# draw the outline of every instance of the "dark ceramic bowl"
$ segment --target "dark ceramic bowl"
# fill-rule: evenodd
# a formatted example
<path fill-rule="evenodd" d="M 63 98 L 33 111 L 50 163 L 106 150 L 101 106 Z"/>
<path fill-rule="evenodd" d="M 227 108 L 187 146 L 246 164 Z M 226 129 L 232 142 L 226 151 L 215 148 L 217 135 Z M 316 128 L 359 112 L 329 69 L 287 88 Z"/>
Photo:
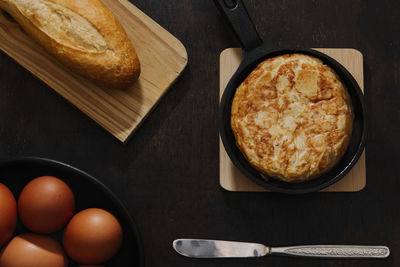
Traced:
<path fill-rule="evenodd" d="M 54 176 L 61 179 L 68 184 L 74 193 L 76 202 L 75 213 L 81 210 L 94 207 L 104 209 L 114 214 L 119 221 L 123 229 L 124 237 L 122 245 L 119 251 L 110 261 L 106 263 L 106 267 L 119 267 L 123 266 L 144 267 L 144 256 L 141 242 L 136 225 L 126 209 L 113 193 L 102 183 L 90 175 L 76 168 L 63 163 L 52 160 L 40 158 L 18 158 L 0 162 L 0 182 L 6 185 L 13 193 L 17 200 L 24 186 L 31 180 L 40 176 Z M 29 232 L 19 220 L 15 234 L 16 235 L 27 232 Z M 61 241 L 63 229 L 51 235 L 56 240 Z M 76 266 L 78 265 L 69 259 L 69 266 Z"/>

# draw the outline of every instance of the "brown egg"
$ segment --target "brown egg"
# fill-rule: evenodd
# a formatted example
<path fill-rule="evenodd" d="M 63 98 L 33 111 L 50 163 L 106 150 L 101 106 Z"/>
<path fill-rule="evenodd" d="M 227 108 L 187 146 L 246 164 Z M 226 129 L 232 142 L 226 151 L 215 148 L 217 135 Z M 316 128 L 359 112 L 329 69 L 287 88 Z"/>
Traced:
<path fill-rule="evenodd" d="M 4 185 L 0 183 L 0 247 L 8 241 L 12 236 L 15 230 L 17 219 L 17 206 L 16 201 L 11 191 Z"/>
<path fill-rule="evenodd" d="M 82 264 L 100 264 L 110 259 L 117 252 L 121 245 L 123 233 L 120 225 L 117 219 L 110 213 L 104 210 L 95 208 L 90 208 L 77 213 L 69 222 L 64 232 L 63 239 L 63 243 L 66 253 L 74 260 Z"/>
<path fill-rule="evenodd" d="M 32 180 L 25 186 L 19 197 L 18 206 L 19 215 L 22 222 L 27 228 L 34 232 L 45 234 L 59 230 L 66 224 L 73 214 L 75 205 L 74 195 L 68 185 L 60 179 L 50 176 L 43 176 Z"/>
<path fill-rule="evenodd" d="M 14 237 L 3 249 L 0 253 L 0 267 L 66 267 L 68 263 L 65 253 L 59 243 L 48 237 L 35 234 L 21 234 L 21 235 Z"/>

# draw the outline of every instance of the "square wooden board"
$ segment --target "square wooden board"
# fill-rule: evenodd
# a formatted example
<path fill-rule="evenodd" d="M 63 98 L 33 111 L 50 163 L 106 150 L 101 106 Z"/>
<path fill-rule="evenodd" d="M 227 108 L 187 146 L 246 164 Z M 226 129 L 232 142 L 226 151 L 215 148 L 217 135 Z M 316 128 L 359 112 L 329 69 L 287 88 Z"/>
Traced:
<path fill-rule="evenodd" d="M 267 190 L 248 179 L 235 167 L 228 156 L 220 138 L 220 184 L 224 189 L 229 191 L 252 192 L 269 192 Z M 363 91 L 363 56 L 358 50 L 352 49 L 335 49 L 318 48 L 317 50 L 326 54 L 340 62 L 353 75 Z M 365 150 L 356 165 L 353 168 L 346 176 L 336 183 L 320 191 L 329 192 L 356 192 L 361 190 L 365 187 L 366 183 L 365 154 Z M 223 91 L 233 74 L 236 70 L 240 63 L 243 51 L 239 48 L 228 48 L 221 52 L 220 57 L 220 98 L 222 95 Z"/>
<path fill-rule="evenodd" d="M 59 63 L 48 54 L 41 47 L 28 37 L 15 21 L 0 11 L 0 48 L 11 57 L 57 92 L 122 142 L 126 142 L 133 132 L 144 119 L 183 70 L 187 63 L 187 53 L 180 41 L 145 14 L 126 0 L 102 0 L 111 10 L 123 26 L 135 47 L 141 64 L 141 74 L 139 80 L 129 88 L 121 90 L 102 88 L 72 72 Z"/>

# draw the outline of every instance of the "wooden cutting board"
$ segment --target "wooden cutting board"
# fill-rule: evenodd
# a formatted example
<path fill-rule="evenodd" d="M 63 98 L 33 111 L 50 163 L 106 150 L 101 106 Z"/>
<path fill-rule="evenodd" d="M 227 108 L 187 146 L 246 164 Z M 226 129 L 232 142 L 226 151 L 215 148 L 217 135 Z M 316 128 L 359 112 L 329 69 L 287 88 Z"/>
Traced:
<path fill-rule="evenodd" d="M 221 140 L 220 141 L 220 185 L 225 189 L 229 191 L 252 192 L 267 192 L 267 190 L 256 184 L 246 177 L 234 166 L 225 150 Z M 316 50 L 324 53 L 335 59 L 343 65 L 353 76 L 363 91 L 363 56 L 358 50 L 352 49 L 329 49 L 321 48 Z M 365 150 L 356 164 L 346 176 L 336 183 L 322 190 L 326 192 L 356 192 L 361 190 L 365 187 L 366 183 L 365 154 Z M 223 91 L 233 74 L 236 70 L 240 63 L 242 53 L 240 48 L 230 48 L 223 50 L 220 56 L 220 98 L 222 95 Z"/>
<path fill-rule="evenodd" d="M 0 10 L 0 48 L 11 57 L 57 92 L 122 142 L 126 142 L 133 132 L 158 102 L 162 96 L 181 73 L 187 64 L 187 53 L 181 42 L 150 18 L 126 0 L 102 0 L 113 12 L 124 28 L 134 45 L 141 64 L 141 75 L 138 81 L 132 87 L 122 90 L 118 90 L 99 87 L 93 83 L 71 72 L 45 52 L 41 47 L 28 37 L 14 20 Z"/>

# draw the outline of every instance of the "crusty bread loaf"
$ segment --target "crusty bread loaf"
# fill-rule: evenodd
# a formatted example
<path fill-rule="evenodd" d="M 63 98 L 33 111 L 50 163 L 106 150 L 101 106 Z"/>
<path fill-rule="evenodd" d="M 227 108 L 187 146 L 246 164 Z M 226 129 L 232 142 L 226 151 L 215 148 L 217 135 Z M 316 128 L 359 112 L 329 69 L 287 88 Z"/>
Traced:
<path fill-rule="evenodd" d="M 117 88 L 126 87 L 137 79 L 140 73 L 140 64 L 134 48 L 121 25 L 107 7 L 99 0 L 0 0 L 0 7 L 10 14 L 22 27 L 28 34 L 64 65 L 81 75 L 92 80 L 101 86 Z"/>
<path fill-rule="evenodd" d="M 231 124 L 237 145 L 244 155 L 253 166 L 262 173 L 289 182 L 299 182 L 314 178 L 331 169 L 341 158 L 345 152 L 349 143 L 352 132 L 353 122 L 353 113 L 351 105 L 351 100 L 346 88 L 337 75 L 331 68 L 318 59 L 304 54 L 288 54 L 267 59 L 258 65 L 237 89 L 232 103 Z"/>

